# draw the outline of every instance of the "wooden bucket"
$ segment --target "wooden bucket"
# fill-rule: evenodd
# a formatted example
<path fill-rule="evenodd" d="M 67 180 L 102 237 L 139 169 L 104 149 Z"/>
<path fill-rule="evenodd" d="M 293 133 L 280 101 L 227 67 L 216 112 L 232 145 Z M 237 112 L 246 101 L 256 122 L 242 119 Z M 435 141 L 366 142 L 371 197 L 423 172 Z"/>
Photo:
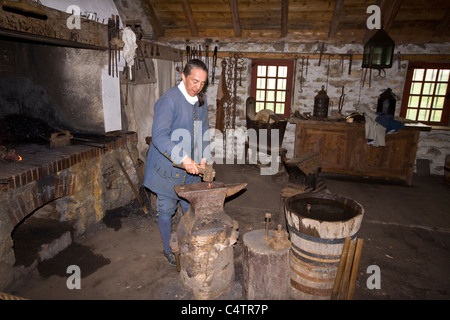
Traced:
<path fill-rule="evenodd" d="M 291 269 L 291 299 L 323 300 L 330 299 L 332 292 L 337 271 L 344 244 L 345 238 L 349 237 L 353 239 L 357 236 L 364 213 L 363 207 L 358 203 L 342 196 L 330 193 L 317 193 L 313 192 L 295 195 L 287 199 L 285 205 L 285 212 L 291 243 L 290 261 Z"/>

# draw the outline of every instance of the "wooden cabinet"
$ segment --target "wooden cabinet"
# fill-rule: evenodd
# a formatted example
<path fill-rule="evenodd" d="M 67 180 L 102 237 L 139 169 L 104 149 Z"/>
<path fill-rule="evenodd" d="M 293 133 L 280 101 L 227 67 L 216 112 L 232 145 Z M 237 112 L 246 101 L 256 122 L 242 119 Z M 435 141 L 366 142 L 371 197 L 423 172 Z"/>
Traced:
<path fill-rule="evenodd" d="M 410 126 L 400 129 L 398 133 L 385 135 L 386 146 L 378 147 L 368 145 L 365 136 L 365 125 L 361 123 L 354 123 L 326 121 L 291 119 L 291 123 L 296 123 L 294 151 L 294 157 L 309 152 L 318 152 L 322 158 L 322 172 L 397 179 L 404 180 L 407 184 L 411 184 L 413 175 L 420 131 L 421 127 Z"/>

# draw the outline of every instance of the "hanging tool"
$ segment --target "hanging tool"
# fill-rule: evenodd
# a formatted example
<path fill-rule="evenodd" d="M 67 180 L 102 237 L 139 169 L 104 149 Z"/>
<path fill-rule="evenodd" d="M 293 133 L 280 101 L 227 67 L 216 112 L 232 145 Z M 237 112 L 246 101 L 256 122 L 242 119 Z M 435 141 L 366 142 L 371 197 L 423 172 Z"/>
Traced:
<path fill-rule="evenodd" d="M 342 86 L 342 93 L 339 99 L 338 111 L 340 115 L 341 113 L 343 108 L 345 96 L 344 91 L 344 86 Z"/>
<path fill-rule="evenodd" d="M 209 73 L 209 45 L 205 45 L 205 64 L 208 71 Z"/>
<path fill-rule="evenodd" d="M 303 79 L 304 63 L 305 58 L 303 55 L 301 58 L 302 61 L 301 64 L 300 84 L 300 93 L 304 92 L 303 91 L 302 86 L 303 88 L 303 81 L 304 77 Z"/>
<path fill-rule="evenodd" d="M 212 83 L 214 86 L 215 70 L 216 66 L 217 68 L 217 53 L 218 49 L 216 45 L 214 50 L 213 57 L 213 62 L 212 79 Z"/>
<path fill-rule="evenodd" d="M 398 52 L 397 53 L 394 59 L 395 60 L 398 62 L 398 71 L 402 70 L 401 69 L 401 56 L 400 51 Z"/>
<path fill-rule="evenodd" d="M 191 50 L 190 52 L 190 46 L 186 46 L 186 55 L 187 63 L 190 59 Z"/>
<path fill-rule="evenodd" d="M 111 43 L 114 26 L 114 24 L 111 18 L 108 18 L 108 40 L 109 54 L 108 71 L 108 75 L 111 75 L 112 73 L 113 64 L 112 55 L 112 45 Z"/>
<path fill-rule="evenodd" d="M 307 59 L 306 66 L 305 81 L 307 78 L 308 72 L 309 60 L 309 56 L 307 56 L 306 59 Z"/>
<path fill-rule="evenodd" d="M 322 45 L 320 51 L 319 61 L 318 66 L 322 65 L 321 64 L 322 58 L 324 51 L 324 44 L 322 41 Z"/>
<path fill-rule="evenodd" d="M 328 87 L 329 77 L 330 70 L 331 56 L 334 56 L 332 55 L 328 55 L 328 59 L 327 74 L 326 87 L 326 91 L 328 91 Z"/>
<path fill-rule="evenodd" d="M 349 54 L 349 64 L 348 75 L 351 75 L 351 71 L 352 63 L 353 55 L 351 54 Z"/>

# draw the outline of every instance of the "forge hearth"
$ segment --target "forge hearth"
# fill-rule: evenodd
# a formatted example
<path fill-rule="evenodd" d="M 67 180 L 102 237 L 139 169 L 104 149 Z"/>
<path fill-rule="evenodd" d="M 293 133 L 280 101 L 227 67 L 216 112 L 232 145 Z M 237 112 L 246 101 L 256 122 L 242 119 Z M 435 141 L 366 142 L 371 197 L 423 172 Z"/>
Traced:
<path fill-rule="evenodd" d="M 103 219 L 106 211 L 122 206 L 134 199 L 134 195 L 118 164 L 118 160 L 123 166 L 135 185 L 139 183 L 137 168 L 133 165 L 137 162 L 138 152 L 136 147 L 137 141 L 137 133 L 131 132 L 112 137 L 104 137 L 101 143 L 72 144 L 61 148 L 51 149 L 49 143 L 23 143 L 14 147 L 15 151 L 22 156 L 22 161 L 16 162 L 0 161 L 0 291 L 14 281 L 13 267 L 15 263 L 15 258 L 13 249 L 14 245 L 11 234 L 17 226 L 33 215 L 35 211 L 51 203 L 52 210 L 51 219 L 70 224 L 73 228 L 74 238 L 82 234 L 91 226 Z"/>

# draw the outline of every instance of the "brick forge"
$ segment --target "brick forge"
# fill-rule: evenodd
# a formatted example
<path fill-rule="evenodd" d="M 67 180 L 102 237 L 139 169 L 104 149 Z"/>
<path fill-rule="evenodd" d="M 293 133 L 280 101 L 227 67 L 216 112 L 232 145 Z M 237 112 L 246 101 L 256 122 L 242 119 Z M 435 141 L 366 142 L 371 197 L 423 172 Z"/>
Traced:
<path fill-rule="evenodd" d="M 42 145 L 29 144 L 15 148 L 17 152 L 24 159 L 20 162 L 0 163 L 0 290 L 2 290 L 14 281 L 14 271 L 15 257 L 13 248 L 12 231 L 17 227 L 37 210 L 51 203 L 51 219 L 67 222 L 73 226 L 73 238 L 83 234 L 89 227 L 102 220 L 107 210 L 119 207 L 134 199 L 134 195 L 118 164 L 117 159 L 121 162 L 136 187 L 139 182 L 139 175 L 136 169 L 138 153 L 136 146 L 137 142 L 137 134 L 133 132 L 108 139 L 102 148 L 85 145 L 71 145 L 55 149 Z"/>

